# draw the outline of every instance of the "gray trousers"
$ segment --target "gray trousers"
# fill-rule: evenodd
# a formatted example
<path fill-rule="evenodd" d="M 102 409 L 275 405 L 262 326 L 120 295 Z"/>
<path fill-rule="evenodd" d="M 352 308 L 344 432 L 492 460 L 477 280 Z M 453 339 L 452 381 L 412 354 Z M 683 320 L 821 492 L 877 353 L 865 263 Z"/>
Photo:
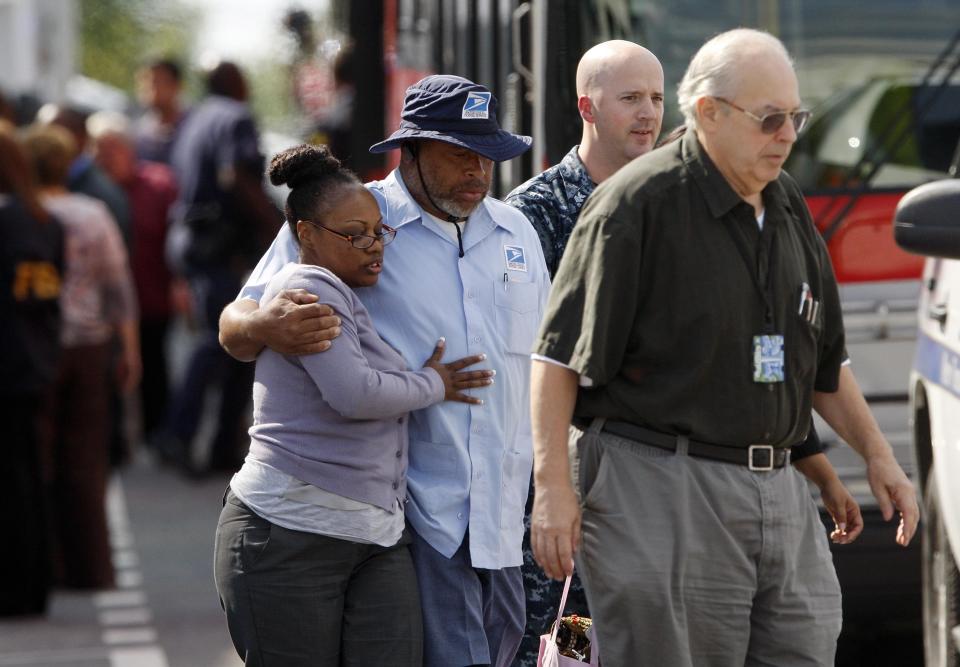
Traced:
<path fill-rule="evenodd" d="M 603 667 L 832 667 L 842 620 L 840 592 L 824 528 L 804 478 L 790 466 L 770 472 L 753 472 L 744 467 L 670 452 L 598 431 L 597 421 L 586 433 L 571 428 L 571 451 L 576 454 L 582 503 L 582 545 L 576 560 L 599 637 Z"/>
<path fill-rule="evenodd" d="M 419 667 L 422 663 L 422 620 L 416 579 L 408 548 L 408 536 L 392 547 L 362 544 L 278 527 L 255 514 L 228 490 L 218 525 L 215 546 L 215 579 L 233 643 L 245 665 L 261 667 L 377 667 Z"/>

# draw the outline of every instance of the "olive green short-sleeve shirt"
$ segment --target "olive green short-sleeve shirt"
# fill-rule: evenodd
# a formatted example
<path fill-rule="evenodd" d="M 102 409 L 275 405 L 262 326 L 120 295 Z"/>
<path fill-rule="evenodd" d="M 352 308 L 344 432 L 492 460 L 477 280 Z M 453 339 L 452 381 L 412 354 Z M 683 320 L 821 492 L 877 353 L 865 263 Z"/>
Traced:
<path fill-rule="evenodd" d="M 764 222 L 761 232 L 752 207 L 737 196 L 690 131 L 681 140 L 636 159 L 600 185 L 586 204 L 561 261 L 534 352 L 563 363 L 593 381 L 591 388 L 580 388 L 574 416 L 616 419 L 733 447 L 762 443 L 786 447 L 803 439 L 809 427 L 813 391 L 835 392 L 844 351 L 844 337 L 838 292 L 829 257 L 796 184 L 785 172 L 763 190 Z M 781 335 L 784 341 L 784 382 L 754 382 L 754 336 Z M 819 304 L 814 322 L 798 312 L 804 283 Z"/>

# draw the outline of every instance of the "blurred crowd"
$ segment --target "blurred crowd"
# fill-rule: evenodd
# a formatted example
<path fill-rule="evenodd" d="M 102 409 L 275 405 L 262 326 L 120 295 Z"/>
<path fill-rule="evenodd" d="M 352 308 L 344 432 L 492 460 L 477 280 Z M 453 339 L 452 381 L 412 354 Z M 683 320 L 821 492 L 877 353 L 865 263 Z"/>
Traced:
<path fill-rule="evenodd" d="M 0 370 L 1 418 L 12 436 L 0 488 L 14 540 L 0 555 L 0 616 L 43 613 L 52 587 L 99 589 L 114 585 L 104 499 L 110 468 L 127 462 L 136 443 L 144 442 L 159 460 L 194 476 L 217 470 L 235 470 L 242 460 L 253 368 L 230 358 L 217 343 L 217 319 L 283 220 L 264 192 L 258 130 L 247 104 L 248 90 L 242 71 L 233 63 L 221 62 L 204 71 L 204 96 L 189 108 L 182 100 L 183 71 L 174 59 L 147 60 L 136 73 L 139 115 L 47 104 L 19 127 L 17 110 L 0 96 L 0 304 L 3 319 Z M 185 370 L 172 378 L 169 357 L 171 328 L 177 317 L 188 323 L 192 332 Z M 215 428 L 199 428 L 204 414 L 215 415 Z"/>

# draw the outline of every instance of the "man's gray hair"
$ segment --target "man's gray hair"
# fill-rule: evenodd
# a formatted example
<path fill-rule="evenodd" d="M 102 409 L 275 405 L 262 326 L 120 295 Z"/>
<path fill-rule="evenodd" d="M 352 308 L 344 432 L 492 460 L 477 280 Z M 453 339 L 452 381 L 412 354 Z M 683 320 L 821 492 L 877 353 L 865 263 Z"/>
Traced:
<path fill-rule="evenodd" d="M 771 52 L 781 54 L 793 67 L 793 62 L 782 42 L 767 32 L 745 28 L 738 28 L 720 34 L 707 41 L 693 57 L 678 87 L 677 95 L 679 107 L 684 117 L 687 127 L 697 128 L 696 103 L 703 97 L 721 97 L 729 99 L 734 98 L 743 74 L 749 66 L 751 58 L 757 56 L 769 56 Z"/>

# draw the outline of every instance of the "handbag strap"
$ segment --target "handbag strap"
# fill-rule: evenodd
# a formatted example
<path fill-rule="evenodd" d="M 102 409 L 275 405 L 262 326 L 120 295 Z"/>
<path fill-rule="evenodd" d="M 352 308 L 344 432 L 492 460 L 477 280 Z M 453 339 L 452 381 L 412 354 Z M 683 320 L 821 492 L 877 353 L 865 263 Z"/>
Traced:
<path fill-rule="evenodd" d="M 572 574 L 566 577 L 556 620 L 553 627 L 550 640 L 551 644 L 555 644 L 563 613 L 565 607 L 572 579 Z M 592 646 L 590 663 L 590 667 L 599 667 L 599 646 L 595 636 L 591 641 Z"/>
<path fill-rule="evenodd" d="M 572 578 L 572 575 L 568 575 L 566 578 L 557 616 L 551 635 L 551 643 L 555 643 L 560 624 L 565 607 Z"/>

